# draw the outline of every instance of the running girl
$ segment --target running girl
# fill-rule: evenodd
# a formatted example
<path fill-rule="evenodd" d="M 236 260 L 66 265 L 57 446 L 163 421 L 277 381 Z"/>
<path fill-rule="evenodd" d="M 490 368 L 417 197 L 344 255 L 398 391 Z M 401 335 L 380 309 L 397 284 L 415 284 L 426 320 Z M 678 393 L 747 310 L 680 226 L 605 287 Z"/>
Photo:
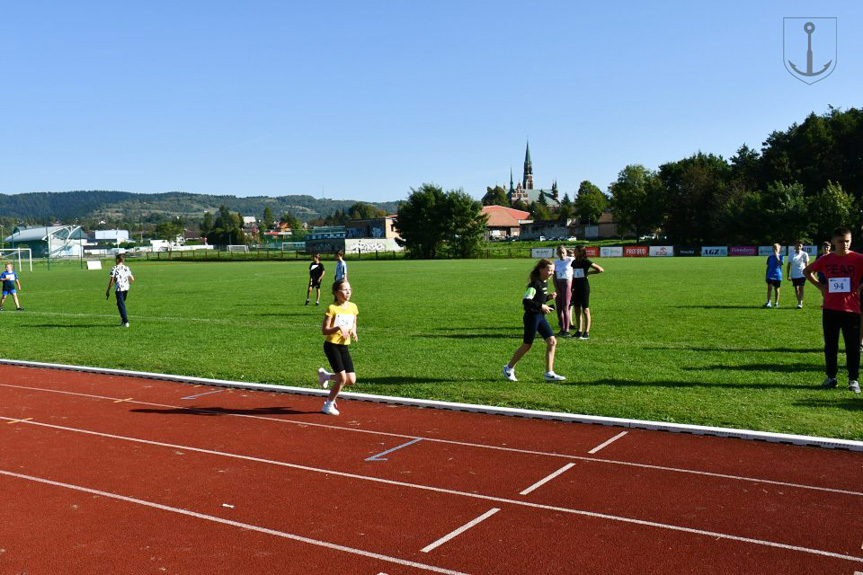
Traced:
<path fill-rule="evenodd" d="M 788 277 L 792 282 L 797 300 L 797 309 L 803 308 L 803 301 L 804 289 L 806 281 L 803 271 L 809 264 L 809 254 L 803 250 L 803 242 L 799 240 L 794 245 L 795 252 L 789 259 L 787 265 L 786 273 Z"/>
<path fill-rule="evenodd" d="M 589 306 L 590 294 L 590 286 L 587 275 L 593 274 L 604 273 L 604 268 L 586 258 L 586 248 L 578 245 L 575 252 L 575 258 L 573 262 L 572 302 L 576 327 L 576 331 L 573 337 L 583 340 L 588 340 L 592 320 Z"/>
<path fill-rule="evenodd" d="M 560 245 L 557 250 L 558 258 L 554 263 L 555 269 L 555 278 L 557 317 L 560 330 L 559 336 L 564 337 L 570 337 L 570 329 L 572 322 L 570 306 L 571 286 L 573 274 L 573 269 L 571 265 L 573 258 L 568 256 L 567 249 L 564 245 Z"/>
<path fill-rule="evenodd" d="M 567 378 L 555 373 L 553 368 L 556 345 L 557 341 L 550 326 L 544 316 L 554 309 L 545 304 L 555 296 L 547 294 L 547 281 L 554 273 L 554 262 L 544 258 L 536 264 L 529 277 L 529 284 L 522 300 L 524 310 L 523 321 L 524 328 L 522 345 L 517 349 L 509 363 L 503 367 L 503 374 L 506 379 L 513 382 L 517 381 L 514 370 L 517 363 L 531 348 L 537 332 L 545 339 L 547 345 L 546 354 L 546 370 L 544 374 L 545 381 L 562 381 Z"/>
<path fill-rule="evenodd" d="M 352 338 L 357 341 L 357 327 L 358 309 L 356 305 L 349 301 L 352 294 L 351 286 L 346 279 L 340 279 L 333 284 L 332 289 L 335 300 L 333 304 L 329 305 L 324 317 L 321 332 L 326 336 L 323 349 L 333 371 L 329 372 L 322 367 L 318 369 L 319 383 L 325 390 L 333 380 L 328 398 L 323 405 L 322 412 L 329 415 L 339 415 L 336 405 L 336 399 L 344 385 L 353 385 L 356 381 L 356 375 L 348 347 Z"/>

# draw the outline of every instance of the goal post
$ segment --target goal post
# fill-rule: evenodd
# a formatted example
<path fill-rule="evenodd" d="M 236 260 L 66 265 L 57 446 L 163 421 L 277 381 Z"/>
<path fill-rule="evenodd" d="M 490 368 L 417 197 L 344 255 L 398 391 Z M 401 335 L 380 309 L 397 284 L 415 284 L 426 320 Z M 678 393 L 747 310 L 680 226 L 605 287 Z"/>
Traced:
<path fill-rule="evenodd" d="M 29 265 L 29 271 L 33 272 L 32 253 L 31 248 L 2 248 L 0 251 L 0 260 L 4 260 L 8 258 L 17 258 L 17 269 L 21 271 L 23 258 L 26 254 L 26 259 Z"/>
<path fill-rule="evenodd" d="M 248 245 L 227 245 L 227 251 L 230 253 L 249 253 L 249 249 Z"/>

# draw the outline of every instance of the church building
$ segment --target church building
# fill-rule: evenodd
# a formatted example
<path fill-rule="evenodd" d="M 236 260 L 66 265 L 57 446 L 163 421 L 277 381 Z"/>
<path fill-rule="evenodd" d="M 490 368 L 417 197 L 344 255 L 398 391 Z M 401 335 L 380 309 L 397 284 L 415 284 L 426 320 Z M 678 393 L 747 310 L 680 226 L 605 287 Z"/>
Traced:
<path fill-rule="evenodd" d="M 557 207 L 560 203 L 558 196 L 558 190 L 556 181 L 554 181 L 550 190 L 534 188 L 534 182 L 532 164 L 528 141 L 527 145 L 522 180 L 515 188 L 513 184 L 513 177 L 511 169 L 509 190 L 506 194 L 510 204 L 520 201 L 527 205 L 536 202 L 542 203 L 541 197 L 549 207 Z"/>

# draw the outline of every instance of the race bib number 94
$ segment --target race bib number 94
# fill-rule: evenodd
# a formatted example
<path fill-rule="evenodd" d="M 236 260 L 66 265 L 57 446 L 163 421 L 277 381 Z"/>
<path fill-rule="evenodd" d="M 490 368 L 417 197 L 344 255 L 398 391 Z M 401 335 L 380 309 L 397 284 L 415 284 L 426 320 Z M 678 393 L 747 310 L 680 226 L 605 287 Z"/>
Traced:
<path fill-rule="evenodd" d="M 850 278 L 846 277 L 837 277 L 833 278 L 828 278 L 828 289 L 829 293 L 850 293 L 851 289 L 851 282 Z"/>

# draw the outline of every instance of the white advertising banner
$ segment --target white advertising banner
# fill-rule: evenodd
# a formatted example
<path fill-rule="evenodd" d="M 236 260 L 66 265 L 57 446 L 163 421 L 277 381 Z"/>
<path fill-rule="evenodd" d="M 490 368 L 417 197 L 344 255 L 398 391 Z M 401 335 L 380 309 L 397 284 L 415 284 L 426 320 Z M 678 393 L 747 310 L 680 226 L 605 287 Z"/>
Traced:
<path fill-rule="evenodd" d="M 768 256 L 773 253 L 773 249 L 772 245 L 770 246 L 758 246 L 758 256 Z M 779 251 L 780 255 L 785 255 L 789 253 L 794 253 L 794 248 L 792 247 L 788 248 L 781 246 Z"/>
<path fill-rule="evenodd" d="M 649 257 L 672 257 L 674 254 L 673 246 L 650 246 L 649 251 Z"/>
<path fill-rule="evenodd" d="M 623 257 L 623 247 L 600 247 L 600 257 Z"/>
<path fill-rule="evenodd" d="M 802 248 L 803 251 L 807 253 L 810 257 L 814 257 L 818 255 L 817 250 L 817 246 L 811 245 L 804 245 Z M 789 246 L 785 247 L 783 252 L 781 249 L 780 253 L 789 256 L 793 256 L 796 252 L 794 246 Z M 769 253 L 766 255 L 770 255 Z"/>
<path fill-rule="evenodd" d="M 554 258 L 554 248 L 532 248 L 531 252 L 533 258 Z"/>
<path fill-rule="evenodd" d="M 703 246 L 701 249 L 701 257 L 724 257 L 728 256 L 728 246 Z"/>

